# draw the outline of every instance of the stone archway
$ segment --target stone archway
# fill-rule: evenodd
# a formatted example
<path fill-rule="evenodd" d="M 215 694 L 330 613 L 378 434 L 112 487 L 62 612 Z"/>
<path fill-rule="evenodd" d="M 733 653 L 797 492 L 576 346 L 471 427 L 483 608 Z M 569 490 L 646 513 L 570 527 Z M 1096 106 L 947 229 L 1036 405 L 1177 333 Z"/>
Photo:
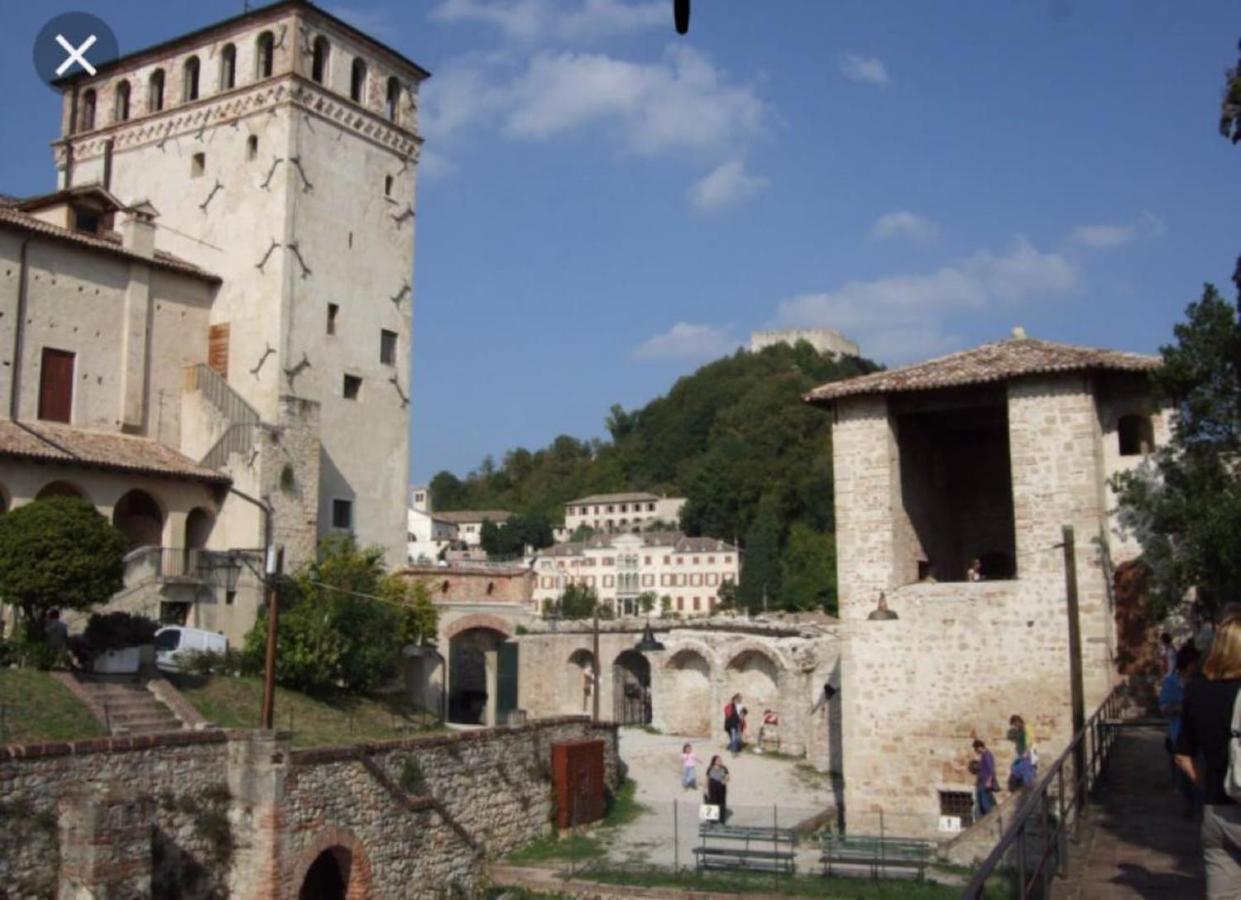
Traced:
<path fill-rule="evenodd" d="M 354 834 L 346 829 L 333 826 L 323 830 L 316 839 L 301 855 L 289 883 L 295 893 L 287 895 L 292 900 L 369 900 L 373 895 L 373 878 L 369 859 L 364 847 Z"/>
<path fill-rule="evenodd" d="M 146 546 L 158 547 L 162 545 L 164 514 L 156 500 L 148 493 L 139 489 L 133 489 L 122 496 L 115 505 L 113 515 L 113 524 L 125 534 L 130 550 Z"/>
<path fill-rule="evenodd" d="M 712 714 L 711 691 L 712 666 L 706 655 L 695 648 L 683 647 L 673 651 L 664 669 L 661 696 L 661 718 L 667 731 L 673 734 L 708 738 L 712 734 L 711 718 Z"/>
<path fill-rule="evenodd" d="M 507 637 L 504 633 L 488 627 L 473 627 L 456 631 L 449 641 L 449 674 L 448 721 L 453 723 L 481 725 L 494 724 L 497 697 L 498 654 Z"/>
<path fill-rule="evenodd" d="M 628 649 L 619 654 L 613 662 L 613 721 L 623 725 L 650 725 L 652 715 L 650 662 L 640 651 Z"/>
<path fill-rule="evenodd" d="M 781 713 L 779 686 L 781 678 L 781 666 L 777 658 L 762 649 L 751 647 L 739 651 L 729 660 L 726 670 L 727 695 L 741 694 L 741 705 L 747 710 L 749 726 L 746 731 L 747 739 L 756 739 L 758 723 L 762 720 L 763 710 L 770 709 Z"/>
<path fill-rule="evenodd" d="M 85 499 L 85 495 L 81 488 L 70 482 L 62 480 L 55 480 L 43 486 L 35 496 L 35 501 L 60 496 L 76 497 Z"/>

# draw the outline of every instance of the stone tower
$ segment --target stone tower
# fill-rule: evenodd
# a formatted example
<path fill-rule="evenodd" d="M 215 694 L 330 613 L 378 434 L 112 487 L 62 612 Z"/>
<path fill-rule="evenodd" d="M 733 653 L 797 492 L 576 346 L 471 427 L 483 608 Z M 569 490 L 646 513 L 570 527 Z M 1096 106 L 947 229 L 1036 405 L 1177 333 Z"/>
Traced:
<path fill-rule="evenodd" d="M 62 137 L 53 145 L 61 188 L 98 182 L 129 206 L 145 201 L 153 208 L 159 247 L 203 267 L 224 279 L 211 309 L 211 330 L 198 377 L 187 376 L 186 397 L 171 399 L 198 412 L 182 415 L 181 450 L 199 459 L 206 455 L 275 508 L 274 528 L 296 561 L 332 531 L 353 531 L 361 544 L 382 544 L 392 565 L 405 560 L 415 188 L 420 143 L 417 121 L 419 83 L 429 74 L 407 58 L 308 2 L 285 0 L 132 54 L 63 83 Z"/>

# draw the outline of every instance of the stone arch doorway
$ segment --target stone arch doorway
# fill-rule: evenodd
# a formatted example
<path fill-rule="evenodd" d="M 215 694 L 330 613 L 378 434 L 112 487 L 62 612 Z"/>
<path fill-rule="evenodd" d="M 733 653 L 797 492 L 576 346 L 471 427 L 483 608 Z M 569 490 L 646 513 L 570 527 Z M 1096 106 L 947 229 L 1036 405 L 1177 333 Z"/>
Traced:
<path fill-rule="evenodd" d="M 780 671 L 778 664 L 768 654 L 756 649 L 745 649 L 729 660 L 726 676 L 729 696 L 739 693 L 742 697 L 741 705 L 747 709 L 750 726 L 747 730 L 748 739 L 755 739 L 764 709 L 770 709 L 780 712 L 778 687 Z"/>
<path fill-rule="evenodd" d="M 619 654 L 613 662 L 613 721 L 623 725 L 643 725 L 650 724 L 652 717 L 650 662 L 645 655 L 636 650 L 628 649 Z"/>
<path fill-rule="evenodd" d="M 563 681 L 562 702 L 562 711 L 566 714 L 591 714 L 594 685 L 594 657 L 591 651 L 580 648 L 572 653 L 566 662 Z"/>
<path fill-rule="evenodd" d="M 81 498 L 85 499 L 85 495 L 81 489 L 68 481 L 58 480 L 49 483 L 39 490 L 34 500 L 41 500 L 53 497 L 65 496 Z"/>
<path fill-rule="evenodd" d="M 373 876 L 365 848 L 350 830 L 330 825 L 320 833 L 317 839 L 304 850 L 286 883 L 290 886 L 284 896 L 301 900 L 369 900 L 373 893 Z"/>
<path fill-rule="evenodd" d="M 182 575 L 196 576 L 206 567 L 202 551 L 206 550 L 215 522 L 214 517 L 210 511 L 201 507 L 195 507 L 187 516 L 185 530 L 185 543 Z"/>
<path fill-rule="evenodd" d="M 114 507 L 113 524 L 125 534 L 130 550 L 145 546 L 159 547 L 162 543 L 164 517 L 160 506 L 150 494 L 138 489 L 134 489 L 123 495 Z"/>
<path fill-rule="evenodd" d="M 323 851 L 316 857 L 307 871 L 298 894 L 298 900 L 346 900 L 351 858 L 348 850 L 340 847 L 335 847 Z"/>
<path fill-rule="evenodd" d="M 449 644 L 449 681 L 448 718 L 451 723 L 480 725 L 496 724 L 497 713 L 499 653 L 507 638 L 503 633 L 488 627 L 466 628 L 451 638 Z"/>
<path fill-rule="evenodd" d="M 664 700 L 661 704 L 661 716 L 668 731 L 673 734 L 708 738 L 711 734 L 711 665 L 705 656 L 693 649 L 684 648 L 673 653 L 665 668 L 662 691 Z"/>

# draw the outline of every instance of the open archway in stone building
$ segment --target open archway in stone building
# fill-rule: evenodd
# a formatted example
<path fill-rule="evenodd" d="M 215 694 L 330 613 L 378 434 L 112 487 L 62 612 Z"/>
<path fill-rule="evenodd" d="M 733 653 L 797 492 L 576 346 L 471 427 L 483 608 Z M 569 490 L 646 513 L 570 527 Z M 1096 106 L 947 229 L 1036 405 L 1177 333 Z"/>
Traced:
<path fill-rule="evenodd" d="M 62 496 L 85 498 L 85 493 L 77 486 L 68 481 L 59 480 L 53 481 L 42 487 L 36 495 L 35 500 L 41 500 Z"/>
<path fill-rule="evenodd" d="M 299 891 L 298 900 L 346 900 L 351 859 L 349 851 L 341 847 L 333 847 L 323 851 L 317 856 L 308 869 Z"/>
<path fill-rule="evenodd" d="M 661 719 L 669 733 L 688 736 L 707 737 L 711 736 L 711 666 L 708 660 L 696 650 L 684 648 L 674 652 L 665 667 L 661 700 Z"/>
<path fill-rule="evenodd" d="M 741 706 L 747 710 L 748 727 L 747 732 L 748 739 L 756 739 L 758 727 L 764 711 L 770 709 L 780 713 L 779 692 L 779 666 L 771 656 L 757 649 L 747 649 L 740 652 L 729 661 L 726 672 L 727 695 L 741 694 Z"/>
<path fill-rule="evenodd" d="M 566 714 L 589 714 L 592 709 L 594 667 L 594 658 L 591 651 L 579 648 L 572 653 L 566 662 L 562 682 L 561 699 L 561 711 Z"/>
<path fill-rule="evenodd" d="M 147 546 L 161 546 L 164 518 L 161 508 L 152 496 L 144 491 L 136 489 L 124 494 L 114 507 L 113 524 L 126 535 L 129 549 Z"/>
<path fill-rule="evenodd" d="M 497 689 L 497 674 L 489 671 L 489 654 L 494 654 L 491 665 L 498 665 L 499 652 L 507 637 L 502 633 L 488 627 L 474 627 L 465 630 L 450 638 L 448 718 L 450 722 L 460 724 L 487 724 L 487 713 L 489 706 L 495 708 L 499 698 L 490 696 Z"/>
<path fill-rule="evenodd" d="M 623 725 L 645 725 L 651 722 L 652 715 L 650 663 L 648 659 L 637 650 L 629 649 L 619 654 L 613 662 L 613 721 Z"/>

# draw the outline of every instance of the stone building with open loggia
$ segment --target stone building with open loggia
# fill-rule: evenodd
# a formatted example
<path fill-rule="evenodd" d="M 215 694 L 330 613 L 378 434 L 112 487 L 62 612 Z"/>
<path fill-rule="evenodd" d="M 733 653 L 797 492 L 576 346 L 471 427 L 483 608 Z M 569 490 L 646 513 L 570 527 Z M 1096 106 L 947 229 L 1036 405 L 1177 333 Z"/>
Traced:
<path fill-rule="evenodd" d="M 1118 533 L 1109 477 L 1136 464 L 1168 437 L 1168 414 L 1152 398 L 1147 374 L 1159 364 L 1156 357 L 1030 339 L 1018 331 L 1012 338 L 910 366 L 823 385 L 804 398 L 832 415 L 842 653 L 843 760 L 847 828 L 859 834 L 877 833 L 881 817 L 887 833 L 938 838 L 941 814 L 969 820 L 973 782 L 968 770 L 973 737 L 983 737 L 1004 766 L 1012 756 L 1005 738 L 1010 714 L 1023 714 L 1049 762 L 1065 747 L 1071 735 L 1069 652 L 1062 525 L 1075 528 L 1086 710 L 1098 706 L 1115 682 L 1117 649 L 1112 581 L 1116 565 L 1137 555 L 1137 548 Z M 896 618 L 870 616 L 883 596 Z M 969 567 L 980 560 L 982 580 L 966 580 Z"/>

